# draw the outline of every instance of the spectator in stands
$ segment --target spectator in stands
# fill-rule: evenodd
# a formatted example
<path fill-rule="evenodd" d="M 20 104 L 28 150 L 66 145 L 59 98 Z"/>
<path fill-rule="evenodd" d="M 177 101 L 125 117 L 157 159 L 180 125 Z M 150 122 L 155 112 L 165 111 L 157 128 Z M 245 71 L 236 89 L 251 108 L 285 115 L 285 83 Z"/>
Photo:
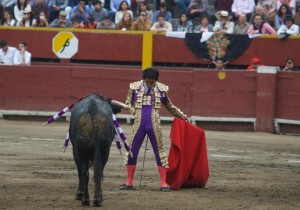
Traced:
<path fill-rule="evenodd" d="M 89 12 L 90 15 L 90 12 L 94 9 L 93 0 L 87 0 L 86 3 L 85 10 L 86 8 Z"/>
<path fill-rule="evenodd" d="M 153 19 L 154 14 L 152 10 L 150 10 L 148 4 L 147 4 L 144 2 L 140 2 L 139 5 L 138 13 L 139 15 L 142 11 L 146 12 L 147 16 L 150 21 L 154 20 Z"/>
<path fill-rule="evenodd" d="M 146 11 L 140 11 L 140 15 L 138 19 L 134 22 L 132 26 L 132 30 L 139 31 L 149 31 L 152 25 L 152 23 L 150 19 L 148 19 Z"/>
<path fill-rule="evenodd" d="M 102 7 L 102 2 L 100 0 L 96 0 L 92 3 L 94 4 L 94 8 L 91 12 L 90 14 L 94 17 L 96 22 L 98 23 L 104 20 L 104 17 L 108 16 L 108 12 L 107 9 L 106 9 Z"/>
<path fill-rule="evenodd" d="M 263 8 L 264 14 L 265 14 L 270 25 L 274 26 L 275 17 L 276 13 L 277 4 L 277 0 L 258 0 L 257 5 L 257 6 L 261 6 Z"/>
<path fill-rule="evenodd" d="M 172 15 L 170 11 L 168 11 L 168 4 L 164 2 L 160 4 L 160 10 L 156 11 L 154 14 L 153 18 L 152 23 L 154 23 L 158 22 L 158 17 L 162 15 L 166 18 L 163 19 L 166 19 L 164 20 L 170 23 L 172 22 Z"/>
<path fill-rule="evenodd" d="M 276 31 L 270 25 L 270 24 L 263 22 L 261 15 L 257 14 L 254 17 L 253 22 L 250 26 L 247 32 L 249 34 L 253 34 L 251 35 L 258 34 L 276 34 Z"/>
<path fill-rule="evenodd" d="M 255 7 L 255 4 L 254 0 L 234 0 L 232 6 L 232 11 L 234 15 L 234 20 L 237 20 L 241 13 L 246 14 L 247 18 L 247 21 L 250 21 L 250 19 Z"/>
<path fill-rule="evenodd" d="M 281 26 L 277 32 L 277 34 L 281 36 L 281 38 L 286 38 L 290 35 L 298 35 L 299 33 L 299 26 L 295 24 L 294 23 L 294 19 L 293 21 L 292 15 L 287 15 L 285 18 L 284 24 L 282 25 Z"/>
<path fill-rule="evenodd" d="M 92 15 L 91 14 L 88 18 L 88 22 L 86 22 L 82 23 L 80 27 L 86 29 L 96 29 L 97 27 L 97 23 Z"/>
<path fill-rule="evenodd" d="M 3 13 L 4 9 L 2 5 L 0 3 L 0 22 L 4 21 L 3 20 Z"/>
<path fill-rule="evenodd" d="M 111 21 L 115 21 L 115 15 L 120 6 L 121 2 L 125 1 L 123 0 L 110 0 L 110 8 L 109 15 L 111 19 Z M 131 0 L 126 0 L 127 4 L 128 4 L 128 8 L 132 7 L 131 6 Z"/>
<path fill-rule="evenodd" d="M 14 6 L 16 4 L 16 0 L 0 0 L 1 5 L 2 3 L 3 8 L 10 11 L 12 15 Z"/>
<path fill-rule="evenodd" d="M 36 2 L 36 0 L 27 0 L 27 3 L 32 7 Z"/>
<path fill-rule="evenodd" d="M 117 30 L 128 31 L 126 30 L 131 30 L 132 28 L 133 23 L 131 13 L 127 12 L 125 12 L 122 18 L 117 25 Z"/>
<path fill-rule="evenodd" d="M 177 0 L 177 3 L 176 3 L 181 12 L 187 14 L 188 12 L 188 7 L 190 4 L 191 0 Z M 226 1 L 228 0 L 224 0 Z"/>
<path fill-rule="evenodd" d="M 284 24 L 284 22 L 286 15 L 292 15 L 292 13 L 287 4 L 282 4 L 278 11 L 276 16 L 275 19 L 275 28 L 277 31 L 280 27 L 280 26 Z"/>
<path fill-rule="evenodd" d="M 78 5 L 79 4 L 79 0 L 69 0 L 68 2 L 68 6 L 70 6 L 72 8 Z"/>
<path fill-rule="evenodd" d="M 69 0 L 52 0 L 52 5 L 50 9 L 50 21 L 52 21 L 58 18 L 60 10 L 61 11 L 65 11 L 65 9 L 68 5 Z"/>
<path fill-rule="evenodd" d="M 39 21 L 38 19 L 36 27 L 48 27 L 49 26 L 46 16 L 44 12 L 40 12 L 39 17 Z"/>
<path fill-rule="evenodd" d="M 27 27 L 35 27 L 37 22 L 36 19 L 34 19 L 32 14 L 31 7 L 26 7 L 24 10 L 23 18 L 21 20 L 18 24 L 18 26 Z"/>
<path fill-rule="evenodd" d="M 46 14 L 46 19 L 49 20 L 50 16 L 50 7 L 45 2 L 45 0 L 36 0 L 36 2 L 32 7 L 33 14 L 33 18 L 37 20 L 38 23 L 39 19 L 39 16 L 40 12 L 44 12 L 45 16 Z"/>
<path fill-rule="evenodd" d="M 296 6 L 296 1 L 294 0 L 277 0 L 277 10 L 280 11 L 280 7 L 284 4 L 286 4 L 291 12 L 293 13 L 291 14 L 295 14 L 296 10 L 295 12 Z"/>
<path fill-rule="evenodd" d="M 72 22 L 72 28 L 76 29 L 80 29 L 82 25 L 83 22 L 80 22 L 76 20 Z"/>
<path fill-rule="evenodd" d="M 31 52 L 30 54 L 27 50 L 27 43 L 25 41 L 21 41 L 19 44 L 19 50 L 16 51 L 14 55 L 13 64 L 16 65 L 31 65 Z"/>
<path fill-rule="evenodd" d="M 122 19 L 124 14 L 127 13 L 129 13 L 131 15 L 131 19 L 133 19 L 133 14 L 131 10 L 129 9 L 128 4 L 126 0 L 122 1 L 118 9 L 118 10 L 115 15 L 115 24 L 118 24 L 121 20 Z"/>
<path fill-rule="evenodd" d="M 256 12 L 252 13 L 250 20 L 250 22 L 253 22 L 254 16 L 256 14 L 257 14 L 261 15 L 264 22 L 268 22 L 268 18 L 266 14 L 265 15 L 264 10 L 262 6 L 258 5 L 255 7 L 255 11 Z"/>
<path fill-rule="evenodd" d="M 215 32 L 222 33 L 232 34 L 234 30 L 234 24 L 231 20 L 232 16 L 229 15 L 228 11 L 221 11 L 221 12 L 216 15 L 216 16 L 218 20 L 215 24 L 213 28 L 214 33 Z"/>
<path fill-rule="evenodd" d="M 115 24 L 111 21 L 109 16 L 104 17 L 104 20 L 99 23 L 98 22 L 97 29 L 115 30 L 116 28 Z"/>
<path fill-rule="evenodd" d="M 258 66 L 262 66 L 261 61 L 259 58 L 252 58 L 251 63 L 247 68 L 246 70 L 249 71 L 256 71 L 258 67 Z"/>
<path fill-rule="evenodd" d="M 175 2 L 175 0 L 156 0 L 156 11 L 160 9 L 160 5 L 163 3 L 165 3 L 169 6 L 167 6 L 168 8 L 168 12 L 169 10 L 172 15 L 173 13 L 173 5 Z"/>
<path fill-rule="evenodd" d="M 212 14 L 212 19 L 211 23 L 213 24 L 217 21 L 216 16 L 218 14 L 222 11 L 226 11 L 230 14 L 228 15 L 232 15 L 232 11 L 231 10 L 233 2 L 233 0 L 215 0 L 214 4 L 214 8 L 216 13 L 213 16 Z"/>
<path fill-rule="evenodd" d="M 213 62 L 215 65 L 215 70 L 222 71 L 226 70 L 225 69 L 225 63 L 223 58 L 218 58 L 214 61 Z"/>
<path fill-rule="evenodd" d="M 201 23 L 200 25 L 196 25 L 194 29 L 195 34 L 196 33 L 209 32 L 213 32 L 213 25 L 209 24 L 209 17 L 207 15 L 203 15 L 201 18 Z"/>
<path fill-rule="evenodd" d="M 188 27 L 192 26 L 192 24 L 188 24 L 190 20 L 188 20 L 187 15 L 183 13 L 183 14 L 180 15 L 180 19 L 176 22 L 174 29 L 174 31 L 183 32 L 189 32 L 193 29 L 192 28 L 188 30 Z"/>
<path fill-rule="evenodd" d="M 31 8 L 30 4 L 27 3 L 27 0 L 17 0 L 17 4 L 14 7 L 14 16 L 18 24 L 22 19 L 23 17 L 23 15 L 25 8 L 29 7 Z"/>
<path fill-rule="evenodd" d="M 60 11 L 59 16 L 58 18 L 54 20 L 50 23 L 49 27 L 64 28 L 71 28 L 72 26 L 72 21 L 66 18 L 67 14 L 65 11 Z"/>
<path fill-rule="evenodd" d="M 208 7 L 208 0 L 191 0 L 191 2 L 188 8 L 189 14 L 189 15 L 192 19 L 196 17 L 200 17 L 200 18 L 204 15 L 208 15 L 208 11 L 207 13 Z"/>
<path fill-rule="evenodd" d="M 14 55 L 17 50 L 16 48 L 8 46 L 8 45 L 7 41 L 3 41 L 5 40 L 1 41 L 0 42 L 0 64 L 8 65 L 12 65 L 13 63 Z"/>
<path fill-rule="evenodd" d="M 296 13 L 293 17 L 293 18 L 295 22 L 295 25 L 296 23 L 299 27 L 300 25 L 300 5 L 298 5 L 297 8 Z"/>
<path fill-rule="evenodd" d="M 3 13 L 3 17 L 0 18 L 1 22 L 0 20 L 0 25 L 5 26 L 16 26 L 17 24 L 16 20 L 12 18 L 12 16 L 9 10 L 4 10 Z"/>
<path fill-rule="evenodd" d="M 286 61 L 286 66 L 281 70 L 284 71 L 300 71 L 300 69 L 296 68 L 294 65 L 294 59 L 290 58 L 287 58 Z"/>
<path fill-rule="evenodd" d="M 151 28 L 150 31 L 153 31 L 158 33 L 163 32 L 172 31 L 172 24 L 165 20 L 165 16 L 163 15 L 159 15 L 158 18 L 158 22 L 155 22 Z"/>
<path fill-rule="evenodd" d="M 243 14 L 240 14 L 238 21 L 235 26 L 234 28 L 234 32 L 232 33 L 237 34 L 247 34 L 248 28 L 249 30 L 250 25 L 247 21 L 246 15 L 242 13 Z"/>
<path fill-rule="evenodd" d="M 89 12 L 89 10 L 85 8 L 86 5 L 85 0 L 80 0 L 78 5 L 74 7 L 73 8 L 70 14 L 70 19 L 72 22 L 76 22 L 75 21 L 80 23 L 88 20 Z"/>

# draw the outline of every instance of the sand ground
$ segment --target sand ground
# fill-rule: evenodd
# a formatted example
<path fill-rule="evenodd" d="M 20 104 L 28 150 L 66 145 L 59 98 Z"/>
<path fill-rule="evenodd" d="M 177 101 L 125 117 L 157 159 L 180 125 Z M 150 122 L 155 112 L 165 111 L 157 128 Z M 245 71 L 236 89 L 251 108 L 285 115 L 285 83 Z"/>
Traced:
<path fill-rule="evenodd" d="M 137 191 L 120 191 L 118 186 L 126 181 L 126 173 L 123 161 L 114 143 L 111 148 L 111 154 L 104 173 L 105 177 L 103 185 L 104 200 L 101 209 L 238 209 L 300 209 L 300 136 L 279 135 L 264 133 L 240 132 L 220 132 L 206 131 L 210 174 L 206 188 L 183 189 L 167 193 L 159 191 L 159 178 L 153 153 L 150 147 L 147 151 L 143 182 L 139 188 L 142 161 L 145 143 L 141 149 L 135 180 Z M 44 127 L 39 121 L 0 120 L 0 209 L 18 209 L 22 210 L 39 209 L 83 209 L 95 207 L 82 207 L 80 201 L 74 200 L 78 182 L 76 166 L 72 158 L 72 145 L 63 154 L 63 143 L 69 124 L 65 122 L 56 122 Z M 171 125 L 166 123 L 163 128 L 165 148 L 168 152 L 170 144 L 169 137 Z M 130 137 L 131 126 L 123 123 L 122 127 L 126 135 Z M 90 180 L 90 196 L 93 197 L 93 184 Z"/>

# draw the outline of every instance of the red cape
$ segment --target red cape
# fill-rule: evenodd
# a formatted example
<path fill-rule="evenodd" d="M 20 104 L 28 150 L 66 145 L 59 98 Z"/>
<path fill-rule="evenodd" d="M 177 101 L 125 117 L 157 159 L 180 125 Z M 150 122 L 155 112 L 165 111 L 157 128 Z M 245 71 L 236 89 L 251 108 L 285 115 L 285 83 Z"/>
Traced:
<path fill-rule="evenodd" d="M 175 118 L 173 122 L 170 136 L 171 140 L 171 145 L 168 159 L 169 161 L 169 168 L 167 171 L 167 182 L 172 189 L 178 189 L 186 187 L 203 187 L 205 186 L 209 176 L 208 160 L 207 156 L 206 141 L 205 133 L 202 129 L 182 120 Z"/>

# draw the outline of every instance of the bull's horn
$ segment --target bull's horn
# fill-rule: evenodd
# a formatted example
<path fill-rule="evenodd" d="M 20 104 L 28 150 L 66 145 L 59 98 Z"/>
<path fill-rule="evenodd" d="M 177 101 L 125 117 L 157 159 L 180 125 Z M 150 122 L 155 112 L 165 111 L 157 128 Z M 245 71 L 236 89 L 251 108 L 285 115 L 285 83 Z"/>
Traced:
<path fill-rule="evenodd" d="M 114 100 L 112 100 L 111 103 L 113 105 L 118 105 L 122 107 L 124 109 L 129 110 L 131 107 L 121 102 Z"/>

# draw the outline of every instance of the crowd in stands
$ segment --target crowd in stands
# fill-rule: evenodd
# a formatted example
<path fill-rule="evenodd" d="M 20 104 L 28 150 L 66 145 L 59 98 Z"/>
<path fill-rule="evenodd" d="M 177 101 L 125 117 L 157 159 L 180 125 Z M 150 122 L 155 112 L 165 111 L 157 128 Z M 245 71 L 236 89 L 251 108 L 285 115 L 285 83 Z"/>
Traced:
<path fill-rule="evenodd" d="M 0 25 L 4 26 L 27 27 L 59 27 L 91 29 L 127 30 L 152 31 L 158 32 L 163 31 L 175 31 L 199 33 L 204 32 L 213 32 L 235 34 L 279 34 L 284 38 L 288 35 L 298 35 L 300 23 L 300 0 L 216 0 L 212 1 L 206 0 L 156 0 L 154 3 L 149 0 L 0 0 Z M 174 5 L 176 4 L 181 13 L 177 21 L 174 21 Z M 157 6 L 150 8 L 148 3 L 153 3 Z"/>

